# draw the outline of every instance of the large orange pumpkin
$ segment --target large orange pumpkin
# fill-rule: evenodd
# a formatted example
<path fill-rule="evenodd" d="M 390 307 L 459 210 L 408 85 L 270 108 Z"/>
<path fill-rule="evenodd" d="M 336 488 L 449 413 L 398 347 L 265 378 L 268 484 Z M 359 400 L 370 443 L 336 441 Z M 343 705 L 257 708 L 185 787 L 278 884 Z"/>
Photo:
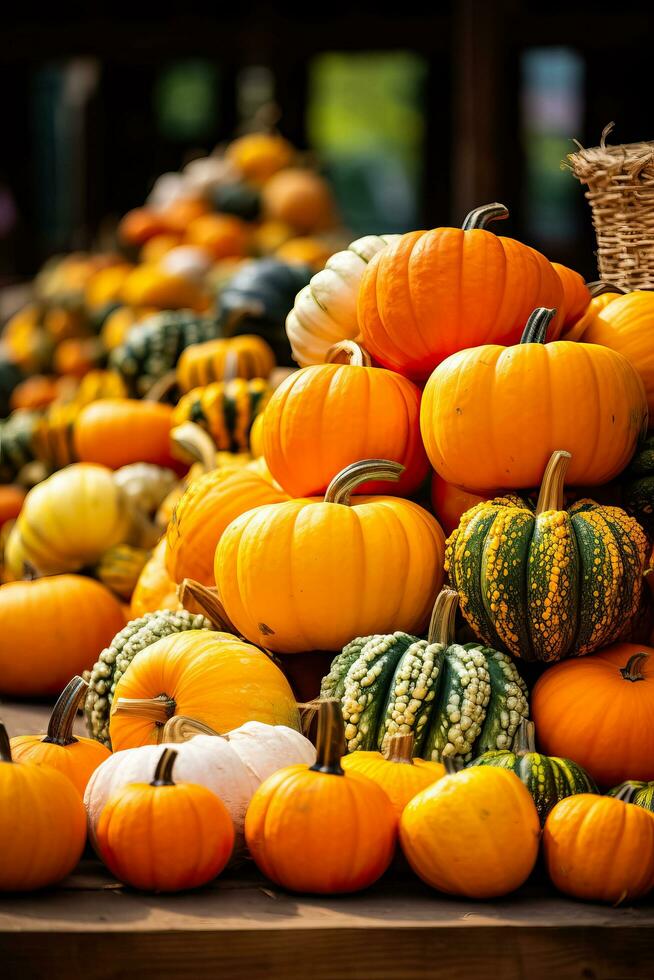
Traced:
<path fill-rule="evenodd" d="M 484 496 L 471 493 L 445 481 L 438 473 L 433 473 L 431 488 L 431 501 L 433 510 L 446 535 L 449 536 L 458 526 L 462 515 L 468 510 L 484 500 Z"/>
<path fill-rule="evenodd" d="M 563 296 L 561 306 L 561 311 L 564 332 L 583 315 L 591 300 L 591 293 L 581 275 L 568 267 L 557 263 L 552 263 L 561 281 L 563 288 Z"/>
<path fill-rule="evenodd" d="M 583 335 L 584 343 L 603 345 L 625 356 L 640 375 L 645 388 L 650 415 L 650 424 L 654 425 L 654 345 L 651 340 L 654 329 L 654 292 L 642 290 L 637 290 L 622 296 L 618 296 L 604 306 L 590 322 Z"/>
<path fill-rule="evenodd" d="M 435 366 L 456 351 L 485 344 L 509 344 L 518 342 L 525 320 L 536 306 L 560 307 L 563 297 L 563 285 L 551 263 L 537 251 L 512 239 L 502 238 L 485 229 L 490 221 L 509 216 L 504 205 L 492 204 L 469 213 L 461 229 L 445 228 L 407 233 L 377 254 L 369 263 L 362 278 L 358 301 L 358 317 L 364 345 L 380 364 L 420 380 L 426 379 Z M 551 340 L 559 336 L 563 319 L 558 316 L 551 330 Z"/>
<path fill-rule="evenodd" d="M 590 324 L 601 311 L 620 294 L 613 292 L 605 292 L 592 297 L 588 305 L 576 321 L 566 327 L 561 336 L 562 340 L 577 341 L 583 340 L 585 332 Z"/>
<path fill-rule="evenodd" d="M 608 788 L 628 779 L 654 781 L 654 649 L 635 644 L 619 643 L 585 657 L 560 663 L 545 672 L 537 682 L 533 691 L 531 705 L 542 751 L 549 755 L 572 758 L 588 772 L 602 788 Z"/>
<path fill-rule="evenodd" d="M 115 687 L 110 718 L 110 736 L 114 751 L 161 741 L 164 723 L 175 715 L 190 717 L 218 732 L 226 732 L 252 720 L 274 725 L 285 725 L 299 730 L 299 718 L 295 699 L 286 678 L 266 653 L 231 634 L 206 630 L 189 630 L 164 637 L 146 648 L 135 657 Z"/>
<path fill-rule="evenodd" d="M 179 469 L 179 463 L 170 454 L 170 432 L 172 425 L 173 407 L 154 402 L 131 399 L 101 399 L 83 408 L 75 423 L 75 445 L 79 459 L 86 462 L 100 463 L 113 469 L 135 462 L 145 462 Z"/>
<path fill-rule="evenodd" d="M 444 534 L 434 518 L 418 504 L 395 497 L 350 497 L 359 484 L 369 480 L 398 479 L 402 465 L 388 461 L 369 460 L 346 468 L 332 480 L 323 499 L 301 499 L 255 508 L 235 520 L 224 531 L 217 549 L 215 565 L 216 583 L 228 615 L 243 636 L 274 651 L 293 653 L 311 650 L 339 650 L 354 637 L 400 630 L 413 634 L 422 633 L 443 580 Z"/>
<path fill-rule="evenodd" d="M 528 319 L 520 343 L 511 347 L 489 345 L 458 351 L 437 367 L 424 388 L 421 410 L 421 431 L 430 462 L 444 480 L 473 492 L 483 492 L 491 488 L 530 488 L 538 485 L 552 452 L 564 449 L 573 455 L 567 478 L 569 485 L 591 486 L 606 483 L 622 471 L 631 458 L 647 420 L 647 403 L 641 379 L 625 357 L 604 347 L 564 341 L 546 342 L 546 334 L 555 311 L 537 308 Z"/>
<path fill-rule="evenodd" d="M 208 586 L 214 585 L 214 560 L 217 546 L 226 527 L 238 516 L 260 505 L 280 503 L 288 499 L 288 495 L 251 470 L 225 468 L 210 471 L 191 483 L 176 506 L 167 529 L 166 566 L 170 576 L 176 583 L 190 577 Z"/>
<path fill-rule="evenodd" d="M 396 489 L 398 495 L 412 495 L 425 478 L 430 467 L 421 441 L 419 425 L 420 390 L 411 382 L 395 372 L 373 368 L 366 352 L 352 341 L 344 341 L 331 350 L 327 357 L 344 357 L 346 363 L 330 363 L 306 367 L 292 374 L 277 388 L 266 408 L 263 423 L 264 457 L 273 477 L 292 495 L 297 497 L 323 494 L 335 473 L 360 459 L 377 458 L 396 460 L 405 468 Z M 384 493 L 384 485 L 367 483 L 356 488 L 357 493 Z"/>
<path fill-rule="evenodd" d="M 37 696 L 58 693 L 74 674 L 80 674 L 95 663 L 98 654 L 124 626 L 126 621 L 121 604 L 103 585 L 89 578 L 73 575 L 56 575 L 34 581 L 13 582 L 0 586 L 0 690 L 5 694 L 19 696 Z"/>

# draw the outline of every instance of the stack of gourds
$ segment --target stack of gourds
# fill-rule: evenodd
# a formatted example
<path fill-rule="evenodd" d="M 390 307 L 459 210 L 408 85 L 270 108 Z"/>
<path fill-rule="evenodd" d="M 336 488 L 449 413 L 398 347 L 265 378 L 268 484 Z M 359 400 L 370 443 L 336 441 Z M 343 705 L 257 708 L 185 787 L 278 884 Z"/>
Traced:
<path fill-rule="evenodd" d="M 388 868 L 397 840 L 414 870 L 438 890 L 474 897 L 501 895 L 519 886 L 533 869 L 542 833 L 545 862 L 556 886 L 576 896 L 614 902 L 646 893 L 654 878 L 654 655 L 648 577 L 654 504 L 652 445 L 647 433 L 654 378 L 642 337 L 649 294 L 593 297 L 579 275 L 489 227 L 508 212 L 497 203 L 472 211 L 462 227 L 359 240 L 333 256 L 298 294 L 286 322 L 298 368 L 273 391 L 262 380 L 274 362 L 262 339 L 236 342 L 206 337 L 190 314 L 169 314 L 155 345 L 147 322 L 124 345 L 121 376 L 133 397 L 96 400 L 78 412 L 71 435 L 78 460 L 30 490 L 4 543 L 5 575 L 16 580 L 0 587 L 0 676 L 7 694 L 52 694 L 74 673 L 89 671 L 84 707 L 89 734 L 109 752 L 86 789 L 95 846 L 117 876 L 142 887 L 183 888 L 217 874 L 242 834 L 255 861 L 272 881 L 299 891 L 340 892 L 366 887 Z M 304 739 L 252 789 L 235 817 L 230 801 L 241 789 L 225 762 L 220 782 L 211 775 L 217 734 L 253 724 L 299 730 L 298 700 L 307 721 L 318 710 L 317 759 L 311 769 Z M 207 849 L 215 856 L 195 879 L 183 870 L 198 863 L 190 851 L 170 879 L 147 877 L 192 808 L 204 807 L 202 791 L 174 789 L 174 773 L 220 796 L 234 824 L 207 805 L 206 818 L 219 836 Z M 124 851 L 134 808 L 153 791 L 179 801 L 142 863 Z M 138 399 L 144 379 L 158 383 L 176 405 Z M 169 736 L 190 734 L 196 765 L 183 771 L 186 748 Z M 597 864 L 585 833 L 600 840 L 612 867 Z M 362 818 L 372 807 L 379 816 L 373 829 Z M 15 657 L 16 649 L 33 649 L 33 661 Z M 127 612 L 115 596 L 132 599 Z"/>

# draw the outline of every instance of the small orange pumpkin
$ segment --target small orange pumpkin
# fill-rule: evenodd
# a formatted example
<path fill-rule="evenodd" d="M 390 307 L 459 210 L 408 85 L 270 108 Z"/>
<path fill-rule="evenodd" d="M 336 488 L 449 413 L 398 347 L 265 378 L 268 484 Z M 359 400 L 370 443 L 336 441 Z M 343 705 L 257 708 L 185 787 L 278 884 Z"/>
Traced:
<path fill-rule="evenodd" d="M 566 266 L 553 262 L 552 265 L 560 278 L 563 288 L 563 296 L 561 306 L 561 312 L 564 332 L 573 324 L 577 322 L 586 310 L 591 300 L 591 293 L 581 275 Z"/>
<path fill-rule="evenodd" d="M 157 545 L 152 555 L 144 567 L 140 575 L 131 598 L 130 613 L 132 618 L 139 618 L 147 613 L 165 609 L 176 610 L 181 606 L 177 594 L 177 583 L 169 576 L 166 566 L 166 540 L 164 536 Z"/>
<path fill-rule="evenodd" d="M 0 528 L 9 520 L 14 520 L 20 512 L 27 492 L 20 486 L 10 484 L 8 485 L 0 485 Z"/>
<path fill-rule="evenodd" d="M 445 481 L 438 473 L 433 473 L 431 488 L 431 501 L 433 510 L 447 537 L 458 527 L 462 515 L 477 504 L 482 502 L 486 497 L 471 493 Z M 494 496 L 491 491 L 490 496 Z"/>
<path fill-rule="evenodd" d="M 86 816 L 84 806 L 77 790 L 63 774 L 50 767 L 31 762 L 13 761 L 10 743 L 5 727 L 0 722 L 0 891 L 29 891 L 57 883 L 72 871 L 81 857 L 86 839 Z"/>
<path fill-rule="evenodd" d="M 186 231 L 186 241 L 190 244 L 199 246 L 211 253 L 215 260 L 244 256 L 247 252 L 249 237 L 249 230 L 247 224 L 241 219 L 232 215 L 211 213 L 199 217 L 190 223 Z"/>
<path fill-rule="evenodd" d="M 619 798 L 589 794 L 579 794 L 560 801 L 548 815 L 543 832 L 543 850 L 548 873 L 555 887 L 566 894 L 582 900 L 606 902 L 612 905 L 638 898 L 648 893 L 654 886 L 654 819 L 648 811 Z"/>
<path fill-rule="evenodd" d="M 64 689 L 57 701 L 50 718 L 46 735 L 24 735 L 11 738 L 11 748 L 14 761 L 38 763 L 56 769 L 69 779 L 83 798 L 87 783 L 95 769 L 111 754 L 108 748 L 94 739 L 74 736 L 72 732 L 77 710 L 88 689 L 88 683 L 79 676 L 75 676 Z"/>
<path fill-rule="evenodd" d="M 223 802 L 206 787 L 192 783 L 175 783 L 172 777 L 177 751 L 167 748 L 162 752 L 151 783 L 133 783 L 121 788 L 106 802 L 96 830 L 97 848 L 102 859 L 117 878 L 139 889 L 172 892 L 201 886 L 216 877 L 225 867 L 233 850 L 235 834 L 232 820 Z"/>
<path fill-rule="evenodd" d="M 126 213 L 119 223 L 118 234 L 121 240 L 128 245 L 141 245 L 149 239 L 165 230 L 165 225 L 158 214 L 147 208 L 136 208 Z"/>
<path fill-rule="evenodd" d="M 173 411 L 171 406 L 149 401 L 122 398 L 118 399 L 101 399 L 90 404 L 82 409 L 75 422 L 74 439 L 78 458 L 85 462 L 99 463 L 114 470 L 134 462 L 145 462 L 178 469 L 180 463 L 172 457 L 170 450 L 170 434 Z"/>
<path fill-rule="evenodd" d="M 262 190 L 262 201 L 265 217 L 269 220 L 277 221 L 289 225 L 302 235 L 322 231 L 335 223 L 335 204 L 328 184 L 322 177 L 311 171 L 298 168 L 288 168 L 278 172 L 267 181 Z"/>
<path fill-rule="evenodd" d="M 262 783 L 253 795 L 245 820 L 246 843 L 258 867 L 272 881 L 293 891 L 320 894 L 334 894 L 358 891 L 371 885 L 388 867 L 393 856 L 396 837 L 396 819 L 392 804 L 383 790 L 372 781 L 352 770 L 344 771 L 340 763 L 344 745 L 343 722 L 339 704 L 335 701 L 324 701 L 319 706 L 316 764 L 311 767 L 298 765 L 281 769 Z M 303 856 L 298 860 L 299 848 Z"/>
<path fill-rule="evenodd" d="M 96 337 L 89 338 L 73 338 L 64 340 L 58 344 L 54 352 L 53 363 L 54 370 L 60 375 L 65 375 L 82 378 L 90 371 L 100 364 L 104 356 L 104 352 L 101 341 Z"/>
<path fill-rule="evenodd" d="M 242 173 L 245 178 L 258 184 L 264 183 L 278 171 L 292 163 L 294 152 L 292 145 L 279 134 L 259 133 L 247 133 L 231 142 L 226 151 L 226 158 Z"/>
<path fill-rule="evenodd" d="M 600 312 L 620 294 L 613 292 L 606 292 L 592 297 L 588 305 L 576 321 L 566 328 L 560 339 L 577 342 L 584 339 L 584 335 L 587 329 L 590 324 Z"/>
<path fill-rule="evenodd" d="M 46 407 L 59 396 L 59 379 L 49 376 L 35 375 L 21 382 L 14 388 L 10 398 L 10 406 L 12 410 L 21 409 L 38 409 Z"/>

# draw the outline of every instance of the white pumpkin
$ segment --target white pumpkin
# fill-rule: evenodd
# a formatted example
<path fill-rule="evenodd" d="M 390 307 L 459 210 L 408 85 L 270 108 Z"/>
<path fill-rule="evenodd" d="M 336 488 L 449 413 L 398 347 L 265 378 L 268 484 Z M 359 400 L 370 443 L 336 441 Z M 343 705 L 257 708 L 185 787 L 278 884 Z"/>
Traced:
<path fill-rule="evenodd" d="M 293 310 L 289 314 L 286 321 L 286 331 L 291 345 L 294 358 L 301 367 L 323 363 L 326 351 L 337 341 L 355 339 L 359 332 L 357 320 L 357 300 L 360 283 L 367 265 L 373 257 L 387 245 L 399 239 L 399 235 L 366 236 L 351 243 L 347 249 L 336 253 L 329 258 L 324 269 L 314 275 L 307 286 L 297 294 Z"/>
<path fill-rule="evenodd" d="M 178 275 L 196 282 L 201 282 L 211 267 L 213 262 L 212 258 L 204 249 L 190 245 L 180 245 L 167 252 L 160 261 L 160 268 L 173 275 Z"/>
<path fill-rule="evenodd" d="M 95 831 L 101 812 L 110 796 L 123 786 L 135 782 L 150 782 L 157 761 L 165 747 L 174 748 L 178 754 L 175 764 L 175 781 L 201 784 L 214 792 L 224 803 L 233 820 L 236 834 L 236 848 L 242 848 L 244 819 L 251 798 L 260 783 L 282 767 L 302 763 L 313 765 L 317 756 L 313 744 L 298 732 L 284 726 L 273 726 L 252 720 L 224 736 L 198 734 L 187 741 L 140 746 L 114 753 L 97 768 L 88 782 L 84 799 L 87 812 L 90 841 L 96 847 Z"/>
<path fill-rule="evenodd" d="M 241 177 L 241 173 L 232 162 L 219 153 L 215 152 L 208 156 L 190 161 L 183 170 L 183 177 L 187 191 L 205 196 L 210 196 L 213 190 L 220 186 L 238 181 Z"/>
<path fill-rule="evenodd" d="M 164 211 L 169 207 L 190 195 L 183 176 L 175 172 L 169 172 L 161 175 L 157 178 L 147 199 L 146 205 L 156 211 Z"/>

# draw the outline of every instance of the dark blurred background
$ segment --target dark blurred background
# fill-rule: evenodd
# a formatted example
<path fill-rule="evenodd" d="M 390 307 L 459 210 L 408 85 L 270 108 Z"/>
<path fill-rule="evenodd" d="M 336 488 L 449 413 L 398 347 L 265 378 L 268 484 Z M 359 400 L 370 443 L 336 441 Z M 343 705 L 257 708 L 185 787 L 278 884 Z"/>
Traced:
<path fill-rule="evenodd" d="M 520 237 L 593 279 L 595 275 L 591 222 L 580 186 L 560 164 L 577 140 L 595 146 L 607 121 L 617 121 L 612 141 L 627 142 L 653 138 L 651 83 L 653 3 L 501 0 L 403 1 L 386 14 L 378 4 L 262 4 L 242 0 L 231 5 L 185 2 L 170 14 L 154 4 L 60 4 L 41 9 L 26 3 L 3 15 L 0 70 L 5 118 L 0 165 L 0 284 L 28 278 L 51 253 L 92 246 L 123 212 L 142 203 L 156 176 L 207 152 L 245 128 L 262 105 L 277 104 L 280 131 L 298 146 L 314 152 L 333 182 L 344 219 L 354 235 L 459 222 L 473 205 L 499 199 L 510 207 L 512 220 L 502 232 Z"/>

